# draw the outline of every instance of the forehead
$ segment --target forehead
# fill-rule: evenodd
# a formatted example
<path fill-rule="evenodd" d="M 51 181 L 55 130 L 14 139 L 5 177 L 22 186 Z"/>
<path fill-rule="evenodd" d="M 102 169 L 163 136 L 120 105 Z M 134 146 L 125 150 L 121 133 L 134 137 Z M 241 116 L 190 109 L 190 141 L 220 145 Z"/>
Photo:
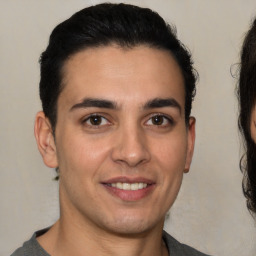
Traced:
<path fill-rule="evenodd" d="M 127 49 L 113 45 L 110 46 L 86 49 L 71 56 L 66 62 L 63 68 L 63 84 L 64 88 L 60 96 L 74 102 L 80 101 L 85 97 L 100 97 L 115 98 L 114 100 L 119 101 L 126 100 L 131 96 L 134 102 L 138 98 L 147 100 L 153 97 L 175 96 L 183 108 L 185 99 L 185 94 L 183 77 L 180 68 L 172 56 L 168 51 L 153 48 L 146 46 L 139 46 Z"/>

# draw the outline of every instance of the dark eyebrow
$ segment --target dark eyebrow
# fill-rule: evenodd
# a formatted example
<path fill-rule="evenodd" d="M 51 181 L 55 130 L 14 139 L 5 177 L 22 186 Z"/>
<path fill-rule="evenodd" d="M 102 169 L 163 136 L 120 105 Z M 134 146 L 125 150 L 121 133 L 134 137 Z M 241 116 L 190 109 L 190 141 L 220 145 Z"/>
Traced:
<path fill-rule="evenodd" d="M 101 108 L 113 109 L 117 109 L 117 107 L 116 103 L 113 102 L 108 100 L 103 99 L 91 98 L 84 98 L 83 101 L 72 106 L 70 110 L 71 111 L 75 109 L 82 108 L 94 107 Z"/>
<path fill-rule="evenodd" d="M 163 98 L 156 98 L 149 101 L 144 105 L 144 109 L 158 108 L 169 107 L 173 107 L 178 109 L 181 114 L 182 109 L 181 106 L 175 99 L 171 98 L 161 99 Z"/>

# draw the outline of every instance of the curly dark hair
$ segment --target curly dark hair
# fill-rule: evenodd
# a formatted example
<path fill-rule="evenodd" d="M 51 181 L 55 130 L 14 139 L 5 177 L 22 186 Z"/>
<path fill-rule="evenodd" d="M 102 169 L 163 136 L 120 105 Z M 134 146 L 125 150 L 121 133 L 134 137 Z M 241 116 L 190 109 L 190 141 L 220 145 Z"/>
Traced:
<path fill-rule="evenodd" d="M 256 102 L 256 19 L 255 19 L 245 37 L 242 48 L 241 52 L 240 73 L 238 88 L 238 95 L 240 111 L 239 116 L 239 128 L 243 136 L 244 142 L 245 153 L 240 162 L 240 167 L 244 174 L 243 183 L 243 192 L 247 200 L 247 206 L 250 212 L 254 215 L 256 214 L 256 145 L 251 135 L 251 121 L 252 111 L 255 106 Z"/>
<path fill-rule="evenodd" d="M 42 54 L 40 60 L 41 67 L 40 96 L 44 113 L 49 118 L 54 132 L 57 120 L 57 103 L 58 97 L 63 88 L 62 78 L 63 66 L 65 62 L 72 55 L 87 48 L 107 46 L 112 44 L 116 44 L 122 47 L 132 48 L 138 45 L 146 45 L 150 47 L 169 51 L 176 60 L 183 74 L 185 89 L 185 119 L 187 125 L 190 114 L 193 100 L 195 93 L 195 85 L 197 78 L 197 74 L 193 68 L 193 63 L 190 53 L 180 41 L 176 38 L 176 30 L 168 24 L 155 12 L 149 9 L 126 4 L 115 4 L 105 3 L 85 8 L 71 16 L 71 17 L 58 25 L 53 31 L 50 37 L 49 44 L 46 49 Z"/>

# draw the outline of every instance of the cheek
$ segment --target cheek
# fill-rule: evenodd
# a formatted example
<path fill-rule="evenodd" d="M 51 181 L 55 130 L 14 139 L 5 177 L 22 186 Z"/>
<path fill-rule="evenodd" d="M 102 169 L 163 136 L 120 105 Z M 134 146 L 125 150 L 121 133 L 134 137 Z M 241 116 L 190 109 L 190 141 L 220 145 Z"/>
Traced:
<path fill-rule="evenodd" d="M 70 171 L 74 172 L 80 172 L 84 173 L 85 171 L 88 173 L 93 173 L 101 164 L 106 158 L 108 154 L 109 148 L 107 145 L 105 145 L 98 140 L 95 140 L 91 138 L 87 138 L 86 136 L 82 135 L 78 135 L 76 136 L 71 136 L 70 139 L 63 137 L 62 143 L 58 144 L 58 149 L 61 149 L 58 153 L 58 158 L 60 165 L 59 167 L 66 170 L 66 172 Z"/>
<path fill-rule="evenodd" d="M 165 168 L 172 170 L 172 172 L 180 171 L 181 168 L 183 172 L 183 170 L 185 165 L 187 146 L 187 142 L 185 138 L 185 136 L 178 136 L 174 138 L 166 138 L 159 146 L 155 148 L 155 154 L 160 164 L 164 165 Z"/>
<path fill-rule="evenodd" d="M 99 146 L 97 143 L 90 143 L 90 140 L 82 140 L 81 137 L 78 138 L 74 136 L 71 140 L 67 140 L 59 146 L 60 152 L 58 152 L 59 165 L 60 173 L 60 184 L 62 184 L 62 189 L 64 189 L 66 194 L 70 197 L 73 202 L 77 202 L 83 200 L 84 197 L 93 198 L 95 195 L 95 185 L 98 184 L 99 178 L 101 174 L 101 168 L 105 160 L 107 155 L 106 151 L 106 147 Z M 78 209 L 81 206 L 77 205 Z"/>
<path fill-rule="evenodd" d="M 162 197 L 158 196 L 157 203 L 159 204 L 159 208 L 163 209 L 167 212 L 174 202 L 178 194 L 182 182 L 185 165 L 186 153 L 186 142 L 181 140 L 174 141 L 171 143 L 164 142 L 157 152 L 157 167 L 160 167 L 160 171 L 159 182 L 160 183 L 159 190 Z"/>
<path fill-rule="evenodd" d="M 159 182 L 161 183 L 161 192 L 164 196 L 164 200 L 166 200 L 167 208 L 171 206 L 177 195 L 180 188 L 183 176 L 185 166 L 186 156 L 186 151 L 187 145 L 186 136 L 178 136 L 174 137 L 164 140 L 155 152 L 155 159 L 157 159 L 157 166 L 160 167 L 161 173 Z"/>

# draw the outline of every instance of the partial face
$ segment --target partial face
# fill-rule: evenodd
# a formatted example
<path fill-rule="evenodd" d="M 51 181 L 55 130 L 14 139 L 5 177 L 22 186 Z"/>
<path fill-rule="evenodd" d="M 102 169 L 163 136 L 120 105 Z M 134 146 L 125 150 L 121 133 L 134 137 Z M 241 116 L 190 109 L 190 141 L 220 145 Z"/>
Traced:
<path fill-rule="evenodd" d="M 250 129 L 251 131 L 251 136 L 254 142 L 256 143 L 256 106 L 254 106 L 252 110 L 251 117 Z"/>
<path fill-rule="evenodd" d="M 194 145 L 194 119 L 190 120 L 189 128 L 185 126 L 185 94 L 182 75 L 178 66 L 170 54 L 164 51 L 142 46 L 127 50 L 122 49 L 115 46 L 108 46 L 95 49 L 87 49 L 72 56 L 66 63 L 64 70 L 64 89 L 58 99 L 58 116 L 55 142 L 50 136 L 51 150 L 51 157 L 44 157 L 45 163 L 49 166 L 54 167 L 58 166 L 60 171 L 60 194 L 61 216 L 77 220 L 82 225 L 99 228 L 106 231 L 128 234 L 140 233 L 163 225 L 165 214 L 173 203 L 180 188 L 184 171 L 189 169 Z"/>

